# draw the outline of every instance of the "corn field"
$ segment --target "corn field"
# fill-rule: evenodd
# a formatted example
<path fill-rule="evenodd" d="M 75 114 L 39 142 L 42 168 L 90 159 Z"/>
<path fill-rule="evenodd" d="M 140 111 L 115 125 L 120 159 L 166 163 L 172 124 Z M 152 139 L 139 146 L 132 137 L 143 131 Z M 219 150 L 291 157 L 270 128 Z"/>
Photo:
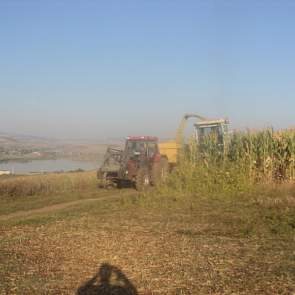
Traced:
<path fill-rule="evenodd" d="M 273 180 L 280 181 L 291 180 L 295 180 L 295 130 L 274 131 L 270 129 L 259 131 L 234 132 L 224 147 L 219 146 L 214 137 L 208 136 L 202 145 L 201 152 L 197 150 L 198 158 L 206 165 L 225 165 L 230 163 L 236 165 L 246 173 L 251 181 L 255 182 Z"/>
<path fill-rule="evenodd" d="M 195 140 L 192 138 L 187 146 L 183 149 L 178 158 L 178 165 L 168 179 L 166 187 L 170 194 L 174 192 L 178 194 L 196 193 L 202 195 L 220 195 L 223 193 L 226 195 L 235 194 L 238 192 L 244 192 L 252 189 L 253 184 L 279 182 L 295 180 L 295 130 L 274 131 L 270 129 L 259 131 L 235 132 L 226 138 L 225 145 L 220 145 L 215 135 L 211 134 L 204 138 L 201 144 L 197 145 Z"/>

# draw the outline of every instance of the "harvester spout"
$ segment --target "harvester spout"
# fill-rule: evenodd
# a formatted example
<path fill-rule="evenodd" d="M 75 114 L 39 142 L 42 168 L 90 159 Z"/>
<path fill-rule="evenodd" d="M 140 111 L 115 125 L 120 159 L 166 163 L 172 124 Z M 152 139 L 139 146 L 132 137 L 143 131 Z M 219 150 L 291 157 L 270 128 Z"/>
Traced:
<path fill-rule="evenodd" d="M 192 113 L 188 113 L 183 116 L 183 117 L 178 128 L 176 136 L 176 141 L 177 145 L 182 146 L 184 141 L 184 133 L 183 135 L 186 126 L 187 120 L 190 118 L 196 118 L 202 121 L 206 121 L 208 119 L 204 117 L 197 114 Z"/>

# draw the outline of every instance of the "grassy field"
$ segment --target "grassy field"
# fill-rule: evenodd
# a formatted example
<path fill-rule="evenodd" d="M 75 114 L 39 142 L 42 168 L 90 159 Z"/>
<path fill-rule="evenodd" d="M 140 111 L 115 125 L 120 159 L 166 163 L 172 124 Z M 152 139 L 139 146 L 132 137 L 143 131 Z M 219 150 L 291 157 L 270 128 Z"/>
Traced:
<path fill-rule="evenodd" d="M 178 197 L 163 187 L 142 195 L 130 189 L 104 191 L 96 187 L 95 173 L 77 173 L 4 179 L 0 181 L 1 198 L 0 223 L 0 294 L 184 294 L 295 294 L 295 185 L 291 183 L 276 185 L 258 186 L 241 193 L 203 195 L 199 193 L 186 193 Z M 33 184 L 34 190 L 26 190 L 29 183 Z M 13 181 L 18 190 L 11 190 Z M 20 215 L 12 215 L 20 211 Z"/>

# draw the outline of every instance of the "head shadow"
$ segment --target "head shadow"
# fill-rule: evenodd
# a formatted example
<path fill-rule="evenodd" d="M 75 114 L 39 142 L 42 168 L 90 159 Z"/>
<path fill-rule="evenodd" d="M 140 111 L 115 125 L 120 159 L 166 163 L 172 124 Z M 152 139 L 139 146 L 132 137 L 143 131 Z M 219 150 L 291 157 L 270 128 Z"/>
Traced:
<path fill-rule="evenodd" d="M 135 287 L 126 276 L 120 269 L 107 263 L 103 263 L 100 267 L 98 272 L 89 280 L 81 286 L 78 289 L 76 294 L 79 295 L 139 295 Z"/>

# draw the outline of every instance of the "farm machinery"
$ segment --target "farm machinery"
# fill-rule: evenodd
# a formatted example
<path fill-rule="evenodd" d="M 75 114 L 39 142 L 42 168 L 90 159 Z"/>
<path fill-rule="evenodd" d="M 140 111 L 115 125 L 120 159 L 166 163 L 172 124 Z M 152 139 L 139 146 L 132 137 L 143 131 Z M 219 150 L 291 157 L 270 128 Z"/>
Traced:
<path fill-rule="evenodd" d="M 159 149 L 161 154 L 167 157 L 170 167 L 174 167 L 177 163 L 179 152 L 185 145 L 184 135 L 184 131 L 186 127 L 188 119 L 193 118 L 199 119 L 194 125 L 194 132 L 193 137 L 195 141 L 199 146 L 201 151 L 204 144 L 206 137 L 211 136 L 215 137 L 219 146 L 221 150 L 225 150 L 227 145 L 229 134 L 228 125 L 229 127 L 229 122 L 227 119 L 223 119 L 211 120 L 197 114 L 185 114 L 183 117 L 177 130 L 176 136 L 175 140 L 163 142 L 159 143 Z"/>
<path fill-rule="evenodd" d="M 115 185 L 120 188 L 121 187 L 132 185 L 138 190 L 144 190 L 151 185 L 156 185 L 165 180 L 168 172 L 168 160 L 166 156 L 160 154 L 158 143 L 158 139 L 156 137 L 146 136 L 130 136 L 126 138 L 125 147 L 123 150 L 109 147 L 105 155 L 103 163 L 97 173 L 97 177 L 101 181 L 101 185 L 104 187 Z"/>
<path fill-rule="evenodd" d="M 199 121 L 194 124 L 194 133 L 193 137 L 200 147 L 200 151 L 202 151 L 202 146 L 205 141 L 206 137 L 213 135 L 216 139 L 221 149 L 225 149 L 227 143 L 229 122 L 225 119 L 213 120 L 209 120 L 197 114 L 185 114 L 182 119 L 177 131 L 176 140 L 158 143 L 157 137 L 145 136 L 130 136 L 126 138 L 125 148 L 121 149 L 109 147 L 105 155 L 103 163 L 97 173 L 98 180 L 99 178 L 102 187 L 114 186 L 121 187 L 132 185 L 138 190 L 144 190 L 151 185 L 156 185 L 164 181 L 169 171 L 173 169 L 177 164 L 180 150 L 185 146 L 184 135 L 184 131 L 189 118 L 197 118 Z"/>

